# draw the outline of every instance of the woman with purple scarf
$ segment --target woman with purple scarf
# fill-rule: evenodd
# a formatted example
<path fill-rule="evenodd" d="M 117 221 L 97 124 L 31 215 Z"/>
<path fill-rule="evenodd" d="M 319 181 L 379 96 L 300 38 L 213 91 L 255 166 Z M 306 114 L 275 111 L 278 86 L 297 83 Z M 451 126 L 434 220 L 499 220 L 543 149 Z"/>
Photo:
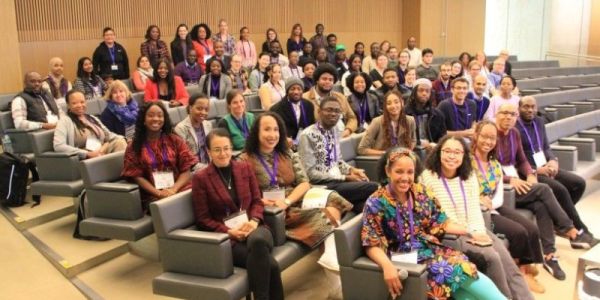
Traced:
<path fill-rule="evenodd" d="M 131 140 L 135 131 L 135 124 L 138 113 L 138 103 L 132 99 L 131 93 L 125 84 L 119 80 L 115 80 L 109 87 L 105 95 L 105 99 L 107 102 L 107 106 L 101 114 L 100 119 L 105 126 L 111 131 L 120 135 L 125 136 L 127 140 Z"/>

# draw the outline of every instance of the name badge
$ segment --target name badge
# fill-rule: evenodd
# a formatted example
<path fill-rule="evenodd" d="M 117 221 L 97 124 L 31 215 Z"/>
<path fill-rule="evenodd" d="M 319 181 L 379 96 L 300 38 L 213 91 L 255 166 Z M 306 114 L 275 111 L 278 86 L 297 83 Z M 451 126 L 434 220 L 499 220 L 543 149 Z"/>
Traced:
<path fill-rule="evenodd" d="M 515 177 L 517 178 L 519 177 L 517 171 L 515 167 L 511 165 L 503 165 L 502 168 L 505 176 L 511 177 Z"/>
<path fill-rule="evenodd" d="M 364 130 L 367 130 L 369 126 L 369 125 L 367 122 L 363 122 L 363 125 L 362 126 Z"/>
<path fill-rule="evenodd" d="M 46 119 L 47 117 L 47 123 L 54 124 L 56 124 L 58 121 L 58 116 L 48 113 Z"/>
<path fill-rule="evenodd" d="M 303 52 L 304 51 L 301 50 L 297 51 L 297 52 L 299 56 L 303 56 Z"/>
<path fill-rule="evenodd" d="M 285 198 L 285 189 L 279 188 L 275 189 L 265 190 L 263 193 L 263 198 L 271 200 L 284 200 Z"/>
<path fill-rule="evenodd" d="M 114 64 L 112 65 L 111 66 L 111 70 L 113 71 L 117 71 L 119 69 L 118 66 L 119 65 Z"/>
<path fill-rule="evenodd" d="M 205 54 L 203 58 L 204 62 L 206 63 L 212 56 L 213 55 Z"/>
<path fill-rule="evenodd" d="M 170 188 L 174 186 L 174 176 L 173 172 L 169 171 L 155 171 L 154 173 L 153 171 L 153 176 L 155 188 L 159 190 L 164 189 Z"/>
<path fill-rule="evenodd" d="M 536 167 L 540 167 L 544 166 L 547 162 L 544 152 L 540 151 L 535 153 L 534 153 L 533 157 Z"/>
<path fill-rule="evenodd" d="M 249 221 L 247 214 L 245 210 L 241 210 L 240 212 L 233 214 L 232 214 L 227 217 L 223 219 L 224 224 L 229 228 L 232 229 L 237 229 Z"/>
<path fill-rule="evenodd" d="M 303 198 L 302 203 L 302 209 L 306 209 L 323 208 L 326 206 L 328 198 L 332 191 L 324 188 L 318 188 L 314 187 L 308 190 Z"/>
<path fill-rule="evenodd" d="M 417 264 L 418 262 L 418 255 L 417 251 L 413 251 L 406 253 L 396 252 L 392 252 L 391 259 L 394 262 Z"/>
<path fill-rule="evenodd" d="M 100 140 L 95 137 L 91 136 L 89 137 L 87 137 L 86 142 L 85 149 L 89 151 L 95 151 L 101 148 L 102 146 L 102 144 Z"/>

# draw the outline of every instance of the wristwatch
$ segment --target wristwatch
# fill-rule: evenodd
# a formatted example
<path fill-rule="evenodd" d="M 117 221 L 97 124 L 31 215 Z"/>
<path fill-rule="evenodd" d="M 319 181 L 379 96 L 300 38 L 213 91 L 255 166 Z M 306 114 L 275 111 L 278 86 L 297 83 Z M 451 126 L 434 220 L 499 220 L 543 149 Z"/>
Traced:
<path fill-rule="evenodd" d="M 287 198 L 285 198 L 283 202 L 288 206 L 289 206 L 293 203 Z"/>

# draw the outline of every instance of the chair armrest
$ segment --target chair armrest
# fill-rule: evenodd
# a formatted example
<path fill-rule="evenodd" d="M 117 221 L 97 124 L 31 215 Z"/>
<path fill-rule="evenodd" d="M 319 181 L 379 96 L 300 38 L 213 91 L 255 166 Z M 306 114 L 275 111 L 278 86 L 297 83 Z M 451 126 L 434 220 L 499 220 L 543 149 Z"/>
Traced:
<path fill-rule="evenodd" d="M 88 212 L 90 216 L 110 219 L 127 220 L 138 220 L 144 216 L 139 189 L 134 185 L 137 188 L 131 189 L 125 189 L 131 184 L 124 184 L 112 183 L 115 188 L 113 189 L 102 188 L 111 185 L 111 183 L 100 183 L 93 186 L 87 189 L 88 207 Z M 116 187 L 119 185 L 124 185 L 122 189 Z M 100 185 L 100 190 L 95 187 Z"/>
<path fill-rule="evenodd" d="M 44 158 L 66 158 L 76 156 L 78 156 L 78 152 L 73 151 L 71 152 L 46 152 L 42 153 L 39 157 Z"/>
<path fill-rule="evenodd" d="M 561 168 L 570 171 L 575 171 L 576 168 L 576 164 L 578 160 L 578 149 L 574 146 L 558 145 L 554 144 L 550 146 L 551 149 L 558 159 Z"/>
<path fill-rule="evenodd" d="M 600 145 L 600 131 L 596 130 L 583 130 L 578 133 L 578 137 L 583 138 L 590 138 L 595 140 L 595 144 L 598 145 Z M 595 150 L 599 150 L 597 146 Z"/>
<path fill-rule="evenodd" d="M 573 116 L 576 114 L 576 108 L 574 105 L 568 104 L 554 104 L 556 105 L 551 105 L 552 108 L 556 108 L 557 109 L 558 117 L 557 119 L 562 119 Z"/>
<path fill-rule="evenodd" d="M 98 183 L 93 185 L 91 188 L 95 190 L 102 191 L 124 192 L 130 192 L 135 190 L 139 188 L 140 187 L 136 184 L 129 183 L 105 182 L 101 182 L 103 183 Z"/>
<path fill-rule="evenodd" d="M 227 233 L 211 232 L 194 230 L 186 229 L 178 229 L 168 233 L 167 237 L 170 239 L 196 242 L 208 244 L 213 244 L 217 245 L 222 243 L 229 239 L 229 237 Z"/>
<path fill-rule="evenodd" d="M 357 168 L 362 169 L 364 169 L 367 176 L 371 181 L 376 181 L 378 180 L 378 176 L 377 165 L 380 158 L 380 156 L 356 156 L 354 160 Z"/>
<path fill-rule="evenodd" d="M 560 145 L 564 145 L 573 146 L 577 147 L 580 159 L 586 161 L 594 161 L 595 157 L 596 149 L 595 140 L 590 138 L 584 138 L 566 137 L 564 138 L 560 138 L 558 141 Z"/>
<path fill-rule="evenodd" d="M 404 269 L 408 272 L 409 276 L 419 276 L 426 271 L 426 265 L 422 264 L 416 264 L 396 262 L 391 262 L 400 269 Z M 381 267 L 374 262 L 369 258 L 365 256 L 361 256 L 353 262 L 352 266 L 355 268 L 360 269 L 376 271 L 382 272 Z"/>
<path fill-rule="evenodd" d="M 511 185 L 505 184 L 503 194 L 504 192 L 504 197 L 502 206 L 507 208 L 514 209 L 516 208 L 515 190 Z"/>
<path fill-rule="evenodd" d="M 23 133 L 34 132 L 39 130 L 41 129 L 20 129 L 12 128 L 8 128 L 4 130 L 6 131 L 4 132 L 9 133 Z"/>
<path fill-rule="evenodd" d="M 274 244 L 275 246 L 279 246 L 283 245 L 286 241 L 285 226 L 285 211 L 278 207 L 265 206 L 263 215 L 265 224 L 270 228 L 273 234 Z"/>

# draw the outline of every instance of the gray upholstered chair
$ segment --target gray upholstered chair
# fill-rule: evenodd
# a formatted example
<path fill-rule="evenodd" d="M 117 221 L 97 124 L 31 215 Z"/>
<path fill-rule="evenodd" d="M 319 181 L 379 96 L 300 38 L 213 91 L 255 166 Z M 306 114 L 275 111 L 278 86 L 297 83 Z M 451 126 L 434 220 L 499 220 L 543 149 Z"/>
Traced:
<path fill-rule="evenodd" d="M 15 128 L 10 107 L 11 100 L 17 95 L 11 94 L 0 95 L 0 135 L 5 134 L 10 137 L 13 150 L 13 153 L 20 154 L 27 154 L 28 158 L 33 159 L 33 148 L 31 142 L 30 133 L 39 130 L 23 130 Z"/>
<path fill-rule="evenodd" d="M 362 224 L 362 214 L 361 213 L 334 230 L 343 293 L 344 299 L 349 300 L 355 299 L 359 300 L 366 299 L 389 299 L 389 292 L 383 278 L 382 270 L 377 264 L 367 257 L 362 246 L 360 235 Z M 403 290 L 401 295 L 398 299 L 427 299 L 427 273 L 425 265 L 393 262 L 398 268 L 407 270 L 409 277 L 402 282 L 403 286 Z"/>
<path fill-rule="evenodd" d="M 135 241 L 153 233 L 152 219 L 143 213 L 138 185 L 121 180 L 121 170 L 123 169 L 124 153 L 123 151 L 81 161 L 79 166 L 86 191 L 88 217 L 80 223 L 80 230 L 82 235 L 94 236 L 120 240 Z"/>

